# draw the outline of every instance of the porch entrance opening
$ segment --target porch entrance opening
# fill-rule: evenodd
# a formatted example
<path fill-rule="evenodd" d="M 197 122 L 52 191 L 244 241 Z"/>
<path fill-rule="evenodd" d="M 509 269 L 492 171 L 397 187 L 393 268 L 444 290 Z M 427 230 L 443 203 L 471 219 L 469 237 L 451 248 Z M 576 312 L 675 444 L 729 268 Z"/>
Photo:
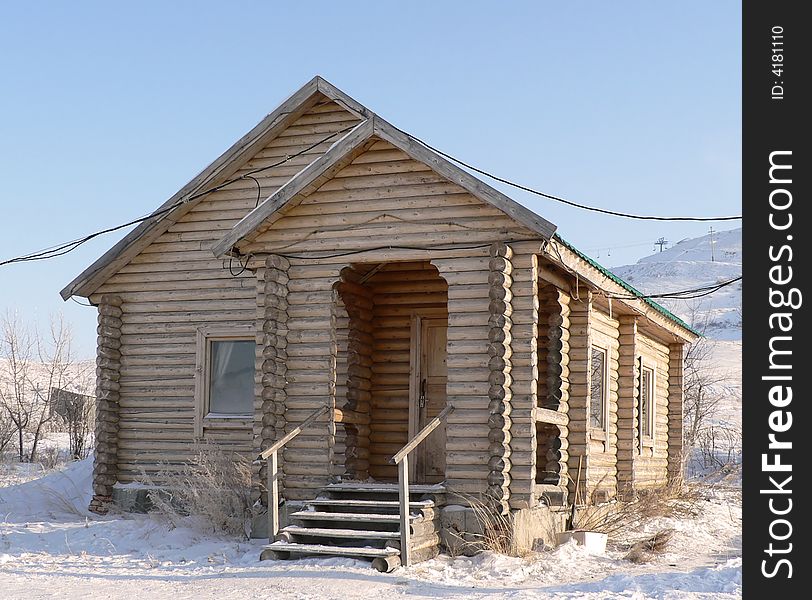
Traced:
<path fill-rule="evenodd" d="M 387 482 L 397 481 L 397 467 L 389 462 L 392 456 L 445 407 L 447 375 L 446 354 L 448 317 L 448 286 L 435 267 L 426 261 L 354 264 L 344 269 L 337 287 L 336 336 L 337 347 L 336 382 L 336 406 L 347 410 L 356 422 L 337 426 L 334 459 L 339 472 L 343 456 L 343 478 Z M 416 483 L 438 483 L 445 479 L 446 445 L 445 427 L 441 426 L 422 443 L 411 462 L 411 478 Z"/>

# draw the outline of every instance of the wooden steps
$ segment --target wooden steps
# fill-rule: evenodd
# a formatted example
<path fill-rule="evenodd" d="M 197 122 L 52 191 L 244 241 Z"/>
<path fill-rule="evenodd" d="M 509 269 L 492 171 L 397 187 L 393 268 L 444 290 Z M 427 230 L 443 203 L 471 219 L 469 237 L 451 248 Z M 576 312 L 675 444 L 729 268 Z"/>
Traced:
<path fill-rule="evenodd" d="M 368 522 L 393 523 L 399 523 L 399 514 L 361 513 L 330 512 L 310 511 L 298 511 L 290 515 L 291 519 L 306 520 L 331 521 Z M 418 519 L 417 515 L 410 515 L 410 519 Z"/>
<path fill-rule="evenodd" d="M 398 490 L 396 484 L 345 482 L 324 487 L 315 499 L 306 503 L 304 509 L 289 515 L 290 524 L 280 530 L 274 543 L 265 545 L 260 559 L 281 559 L 305 556 L 340 556 L 373 559 L 373 566 L 382 571 L 390 571 L 400 565 L 400 524 Z M 409 511 L 411 556 L 414 562 L 434 557 L 439 553 L 439 507 L 442 503 L 445 490 L 441 485 L 418 485 L 410 487 Z"/>
<path fill-rule="evenodd" d="M 275 543 L 264 546 L 263 555 L 267 552 L 279 554 L 275 556 L 271 554 L 261 557 L 261 559 L 274 558 L 289 558 L 292 554 L 305 555 L 321 554 L 322 555 L 372 558 L 379 557 L 395 556 L 399 555 L 399 550 L 395 548 L 341 547 L 338 552 L 336 546 L 326 545 L 275 542 Z M 281 556 L 285 553 L 289 556 Z"/>

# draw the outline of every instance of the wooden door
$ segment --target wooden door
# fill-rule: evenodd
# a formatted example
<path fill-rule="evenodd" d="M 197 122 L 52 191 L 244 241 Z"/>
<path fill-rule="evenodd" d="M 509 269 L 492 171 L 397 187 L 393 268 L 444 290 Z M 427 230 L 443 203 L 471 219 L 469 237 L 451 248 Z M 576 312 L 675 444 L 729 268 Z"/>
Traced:
<path fill-rule="evenodd" d="M 412 371 L 410 400 L 410 438 L 420 431 L 428 422 L 439 414 L 446 406 L 447 363 L 446 356 L 447 330 L 447 318 L 415 317 L 412 329 Z M 445 426 L 441 424 L 415 451 L 412 476 L 417 483 L 435 483 L 443 481 L 445 477 L 446 435 Z"/>

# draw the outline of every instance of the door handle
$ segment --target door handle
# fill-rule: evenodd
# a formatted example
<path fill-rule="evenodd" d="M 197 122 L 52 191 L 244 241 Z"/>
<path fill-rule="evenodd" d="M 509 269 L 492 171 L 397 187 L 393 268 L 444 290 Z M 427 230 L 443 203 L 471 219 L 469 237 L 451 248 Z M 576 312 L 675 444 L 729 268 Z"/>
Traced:
<path fill-rule="evenodd" d="M 424 377 L 421 381 L 420 386 L 419 400 L 418 401 L 419 407 L 425 407 L 426 403 L 426 391 L 427 381 Z"/>

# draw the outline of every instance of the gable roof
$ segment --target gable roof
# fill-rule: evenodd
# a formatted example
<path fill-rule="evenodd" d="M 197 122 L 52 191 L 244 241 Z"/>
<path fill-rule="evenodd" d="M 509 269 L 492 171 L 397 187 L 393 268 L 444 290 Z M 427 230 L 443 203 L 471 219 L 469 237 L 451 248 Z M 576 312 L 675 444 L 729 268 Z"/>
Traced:
<path fill-rule="evenodd" d="M 475 197 L 495 207 L 547 241 L 553 236 L 556 226 L 425 146 L 417 140 L 389 123 L 377 115 L 373 114 L 339 139 L 326 153 L 302 170 L 235 225 L 213 248 L 215 255 L 220 258 L 242 241 L 256 236 L 262 227 L 282 217 L 285 208 L 295 205 L 318 188 L 378 140 L 386 141 L 402 151 L 415 160 L 427 165 L 444 178 L 458 185 Z"/>
<path fill-rule="evenodd" d="M 194 196 L 201 192 L 211 188 L 228 178 L 240 165 L 273 139 L 295 120 L 314 105 L 323 96 L 335 102 L 359 118 L 366 119 L 372 114 L 369 110 L 321 77 L 317 75 L 298 90 L 183 187 L 153 212 L 158 215 L 142 222 L 61 290 L 60 294 L 64 300 L 76 295 L 86 297 L 93 293 L 102 283 L 158 237 L 202 199 Z"/>

